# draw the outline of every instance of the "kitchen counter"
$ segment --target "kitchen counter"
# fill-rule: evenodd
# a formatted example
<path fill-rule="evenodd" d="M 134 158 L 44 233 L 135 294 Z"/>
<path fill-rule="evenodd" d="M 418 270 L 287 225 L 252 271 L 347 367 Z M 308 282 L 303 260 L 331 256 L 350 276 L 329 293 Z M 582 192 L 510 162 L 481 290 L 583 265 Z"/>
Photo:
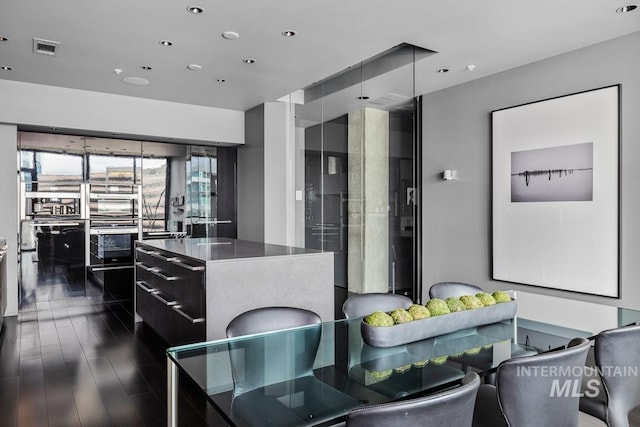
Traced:
<path fill-rule="evenodd" d="M 274 257 L 320 253 L 322 252 L 317 250 L 284 246 L 243 240 L 239 240 L 227 238 L 186 238 L 184 239 L 162 239 L 146 240 L 142 242 L 150 247 L 169 252 L 198 261 L 205 262 L 245 258 L 264 257 Z"/>
<path fill-rule="evenodd" d="M 171 345 L 225 338 L 227 324 L 239 314 L 252 309 L 271 306 L 288 306 L 304 308 L 316 312 L 325 321 L 334 320 L 334 254 L 329 252 L 225 238 L 147 239 L 136 244 L 136 311 L 139 317 L 153 328 Z"/>

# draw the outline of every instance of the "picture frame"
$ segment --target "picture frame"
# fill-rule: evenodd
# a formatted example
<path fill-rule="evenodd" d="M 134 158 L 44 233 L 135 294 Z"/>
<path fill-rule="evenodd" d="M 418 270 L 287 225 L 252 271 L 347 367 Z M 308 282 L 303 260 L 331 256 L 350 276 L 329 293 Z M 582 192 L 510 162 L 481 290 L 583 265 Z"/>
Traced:
<path fill-rule="evenodd" d="M 621 84 L 613 85 L 492 111 L 492 278 L 496 280 L 620 299 L 619 260 L 619 236 L 620 100 Z"/>

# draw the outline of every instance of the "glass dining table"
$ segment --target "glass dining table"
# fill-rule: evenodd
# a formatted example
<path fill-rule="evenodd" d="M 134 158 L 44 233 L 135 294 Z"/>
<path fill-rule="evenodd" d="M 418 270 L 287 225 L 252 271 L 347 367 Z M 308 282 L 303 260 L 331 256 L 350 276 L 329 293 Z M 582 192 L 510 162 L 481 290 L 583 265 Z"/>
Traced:
<path fill-rule="evenodd" d="M 466 372 L 473 370 L 482 376 L 492 374 L 501 361 L 514 357 L 533 355 L 565 344 L 576 336 L 590 337 L 608 327 L 640 322 L 640 311 L 612 308 L 601 320 L 588 328 L 555 319 L 545 323 L 546 316 L 527 318 L 520 316 L 520 301 L 524 312 L 528 311 L 526 302 L 518 300 L 519 318 L 471 328 L 415 342 L 388 348 L 372 347 L 363 341 L 361 330 L 362 319 L 336 320 L 316 325 L 169 348 L 167 354 L 168 425 L 177 426 L 177 395 L 179 374 L 191 379 L 230 426 L 330 426 L 341 422 L 353 408 L 430 394 L 459 384 Z"/>

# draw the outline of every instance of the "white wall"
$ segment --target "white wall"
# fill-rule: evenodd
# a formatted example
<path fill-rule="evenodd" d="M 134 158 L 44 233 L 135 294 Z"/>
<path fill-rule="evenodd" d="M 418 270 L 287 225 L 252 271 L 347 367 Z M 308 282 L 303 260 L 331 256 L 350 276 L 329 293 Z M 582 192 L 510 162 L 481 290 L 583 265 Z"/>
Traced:
<path fill-rule="evenodd" d="M 116 95 L 50 86 L 40 85 L 4 80 L 0 80 L 0 91 L 4 108 L 0 109 L 0 123 L 49 127 L 96 132 L 118 133 L 130 136 L 139 136 L 143 139 L 168 138 L 202 144 L 215 143 L 244 144 L 244 112 Z"/>
<path fill-rule="evenodd" d="M 244 112 L 130 97 L 4 80 L 0 80 L 0 91 L 3 108 L 0 109 L 0 200 L 7 205 L 0 215 L 0 236 L 6 236 L 10 247 L 7 263 L 8 285 L 8 300 L 7 315 L 17 315 L 17 236 L 18 232 L 17 207 L 17 126 L 51 127 L 89 134 L 96 132 L 116 133 L 146 140 L 160 139 L 203 144 L 244 144 Z"/>
<path fill-rule="evenodd" d="M 292 246 L 296 245 L 296 219 L 295 184 L 296 162 L 295 131 L 291 114 L 290 104 L 283 102 L 268 102 L 247 112 L 245 121 L 246 125 L 246 144 L 238 150 L 238 238 L 268 243 Z"/>
<path fill-rule="evenodd" d="M 18 198 L 17 163 L 17 130 L 15 126 L 0 124 L 0 199 L 4 207 L 0 211 L 0 236 L 7 238 L 8 246 L 8 252 L 6 256 L 7 276 L 7 309 L 4 315 L 11 316 L 17 315 L 18 289 L 17 285 L 18 277 L 18 238 L 18 210 L 16 206 Z"/>
<path fill-rule="evenodd" d="M 489 289 L 516 289 L 640 309 L 640 263 L 636 260 L 640 254 L 640 223 L 637 213 L 640 209 L 640 170 L 637 166 L 640 156 L 640 77 L 639 32 L 500 73 L 444 90 L 424 95 L 423 128 L 423 295 L 434 282 L 449 280 L 471 282 Z M 520 104 L 602 87 L 622 83 L 621 120 L 621 213 L 620 218 L 621 300 L 536 288 L 491 280 L 491 111 Z M 439 176 L 444 169 L 457 169 L 458 181 L 443 182 Z"/>

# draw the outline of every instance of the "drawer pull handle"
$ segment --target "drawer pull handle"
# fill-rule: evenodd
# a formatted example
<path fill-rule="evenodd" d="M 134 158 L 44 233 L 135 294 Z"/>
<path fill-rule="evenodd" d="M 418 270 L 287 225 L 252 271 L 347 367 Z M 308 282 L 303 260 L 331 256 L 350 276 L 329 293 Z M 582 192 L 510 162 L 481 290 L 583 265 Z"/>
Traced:
<path fill-rule="evenodd" d="M 178 277 L 176 276 L 168 276 L 159 271 L 159 269 L 155 268 L 154 268 L 150 270 L 151 273 L 162 279 L 166 281 L 174 281 L 178 279 Z"/>
<path fill-rule="evenodd" d="M 155 292 L 157 292 L 157 289 L 153 288 L 150 287 L 149 284 L 143 281 L 137 281 L 136 283 L 138 287 L 139 287 L 146 292 L 150 293 Z"/>
<path fill-rule="evenodd" d="M 137 246 L 136 251 L 144 254 L 150 255 L 156 253 L 152 250 L 148 250 L 143 248 L 138 247 Z"/>
<path fill-rule="evenodd" d="M 131 265 L 114 265 L 112 266 L 88 266 L 88 269 L 92 272 L 110 271 L 121 270 L 131 269 L 134 267 Z"/>
<path fill-rule="evenodd" d="M 136 265 L 142 269 L 149 272 L 153 272 L 152 273 L 156 271 L 156 268 L 154 267 L 150 267 L 141 262 L 136 262 Z"/>
<path fill-rule="evenodd" d="M 188 314 L 181 310 L 182 306 L 178 305 L 175 305 L 171 308 L 186 319 L 192 324 L 201 323 L 205 321 L 205 318 L 202 317 L 198 318 L 194 318 L 188 315 Z"/>
<path fill-rule="evenodd" d="M 174 306 L 178 303 L 175 301 L 170 301 L 162 297 L 160 292 L 156 291 L 154 292 L 152 292 L 151 295 L 160 301 L 167 306 Z"/>
<path fill-rule="evenodd" d="M 200 266 L 195 266 L 185 263 L 185 261 L 179 258 L 174 258 L 170 261 L 174 264 L 191 271 L 203 271 L 205 270 L 205 266 L 199 265 Z"/>
<path fill-rule="evenodd" d="M 149 255 L 162 260 L 166 262 L 172 262 L 177 258 L 173 257 L 167 257 L 157 252 L 150 252 Z"/>

